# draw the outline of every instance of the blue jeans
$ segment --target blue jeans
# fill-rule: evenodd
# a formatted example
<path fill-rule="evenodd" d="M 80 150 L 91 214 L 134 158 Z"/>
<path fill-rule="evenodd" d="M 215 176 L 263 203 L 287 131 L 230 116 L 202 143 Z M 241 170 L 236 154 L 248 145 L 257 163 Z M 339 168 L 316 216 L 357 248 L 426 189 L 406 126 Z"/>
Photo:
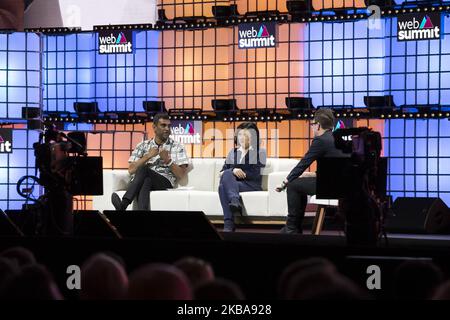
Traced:
<path fill-rule="evenodd" d="M 261 191 L 261 187 L 256 187 L 244 180 L 238 180 L 234 174 L 233 175 L 232 169 L 228 169 L 224 171 L 221 178 L 218 191 L 224 215 L 224 220 L 229 220 L 233 221 L 233 215 L 229 207 L 230 201 L 240 201 L 240 197 L 239 192 L 257 191 Z"/>

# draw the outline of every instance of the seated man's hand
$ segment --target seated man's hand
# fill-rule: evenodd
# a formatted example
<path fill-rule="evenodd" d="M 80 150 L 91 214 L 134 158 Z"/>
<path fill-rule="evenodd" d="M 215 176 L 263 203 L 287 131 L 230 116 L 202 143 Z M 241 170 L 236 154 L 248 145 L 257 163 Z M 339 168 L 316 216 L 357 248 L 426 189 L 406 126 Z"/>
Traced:
<path fill-rule="evenodd" d="M 147 152 L 145 156 L 149 159 L 150 159 L 158 155 L 159 151 L 158 148 L 154 148 L 156 147 L 152 148 Z"/>
<path fill-rule="evenodd" d="M 303 172 L 301 176 L 300 177 L 300 178 L 315 177 L 316 177 L 316 173 L 314 172 L 310 172 L 304 171 L 306 172 Z"/>
<path fill-rule="evenodd" d="M 170 162 L 170 159 L 168 151 L 164 149 L 162 149 L 159 153 L 159 155 L 162 161 L 166 164 Z"/>
<path fill-rule="evenodd" d="M 233 173 L 236 177 L 240 179 L 244 179 L 246 178 L 246 174 L 245 173 L 242 169 L 236 168 L 234 170 L 233 168 Z"/>

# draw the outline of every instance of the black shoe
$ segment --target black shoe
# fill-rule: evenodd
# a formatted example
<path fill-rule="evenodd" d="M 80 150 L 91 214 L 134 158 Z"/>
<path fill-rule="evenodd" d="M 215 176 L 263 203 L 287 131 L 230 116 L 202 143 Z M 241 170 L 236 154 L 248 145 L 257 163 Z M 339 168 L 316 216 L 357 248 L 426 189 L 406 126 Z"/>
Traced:
<path fill-rule="evenodd" d="M 111 201 L 113 205 L 117 211 L 123 210 L 122 200 L 120 198 L 117 193 L 113 192 L 111 196 Z"/>
<path fill-rule="evenodd" d="M 235 225 L 233 221 L 230 221 L 226 220 L 225 222 L 224 220 L 224 225 L 223 232 L 234 232 L 235 230 Z"/>
<path fill-rule="evenodd" d="M 224 232 L 235 232 L 235 227 L 224 226 L 223 231 Z"/>
<path fill-rule="evenodd" d="M 286 226 L 284 226 L 279 232 L 282 234 L 302 234 L 302 230 L 294 229 L 292 229 Z"/>
<path fill-rule="evenodd" d="M 229 207 L 234 216 L 239 215 L 243 216 L 242 215 L 242 206 L 239 200 L 238 199 L 234 199 L 229 203 Z"/>

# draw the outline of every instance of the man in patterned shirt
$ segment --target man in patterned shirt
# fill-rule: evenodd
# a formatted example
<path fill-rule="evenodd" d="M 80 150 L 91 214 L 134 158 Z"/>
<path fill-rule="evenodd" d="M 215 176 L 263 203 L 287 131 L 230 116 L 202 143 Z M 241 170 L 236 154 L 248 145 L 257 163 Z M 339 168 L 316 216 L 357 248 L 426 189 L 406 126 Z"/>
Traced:
<path fill-rule="evenodd" d="M 129 166 L 128 170 L 132 178 L 128 188 L 122 199 L 115 193 L 112 194 L 111 202 L 117 210 L 125 210 L 132 201 L 137 196 L 139 210 L 149 210 L 150 196 L 150 191 L 155 190 L 165 190 L 171 188 L 176 187 L 178 181 L 184 177 L 187 173 L 187 168 L 189 161 L 184 146 L 180 143 L 176 142 L 170 138 L 170 120 L 167 113 L 160 113 L 154 116 L 153 124 L 153 128 L 155 135 L 154 139 L 144 141 L 138 144 L 129 159 Z"/>

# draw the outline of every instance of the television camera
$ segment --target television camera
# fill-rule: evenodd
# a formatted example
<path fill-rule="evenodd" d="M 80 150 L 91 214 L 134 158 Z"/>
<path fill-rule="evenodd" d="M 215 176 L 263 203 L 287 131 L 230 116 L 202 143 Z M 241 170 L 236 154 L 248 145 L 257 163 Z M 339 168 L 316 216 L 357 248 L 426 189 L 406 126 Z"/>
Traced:
<path fill-rule="evenodd" d="M 341 158 L 323 158 L 318 160 L 317 169 L 317 199 L 339 199 L 339 212 L 345 217 L 345 231 L 348 244 L 367 245 L 376 245 L 383 231 L 384 219 L 388 204 L 386 193 L 387 159 L 381 156 L 382 142 L 380 133 L 366 127 L 352 128 L 338 129 L 334 131 L 335 146 L 349 156 Z"/>
<path fill-rule="evenodd" d="M 57 129 L 55 125 L 49 122 L 43 122 L 44 130 L 40 133 L 39 141 L 33 144 L 36 171 L 39 170 L 39 176 L 24 176 L 17 182 L 17 190 L 19 194 L 28 200 L 33 200 L 34 204 L 26 207 L 25 211 L 31 212 L 35 222 L 33 233 L 37 235 L 69 236 L 73 234 L 73 195 L 103 195 L 102 157 L 88 157 L 86 149 L 86 137 L 85 133 L 77 131 L 66 133 Z M 30 188 L 24 187 L 36 183 L 44 188 L 44 192 L 37 200 L 31 197 Z"/>

